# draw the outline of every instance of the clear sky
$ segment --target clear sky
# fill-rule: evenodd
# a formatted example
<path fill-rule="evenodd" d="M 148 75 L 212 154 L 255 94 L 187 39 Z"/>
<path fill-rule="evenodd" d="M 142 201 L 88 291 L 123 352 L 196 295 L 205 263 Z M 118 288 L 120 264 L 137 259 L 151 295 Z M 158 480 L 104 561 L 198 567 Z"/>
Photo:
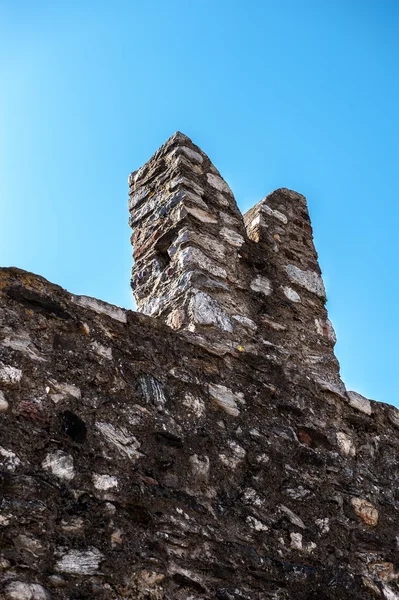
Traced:
<path fill-rule="evenodd" d="M 115 0 L 0 0 L 0 264 L 32 270 L 76 293 L 94 296 L 125 307 L 133 307 L 129 285 L 131 262 L 130 231 L 127 225 L 127 175 L 143 164 L 176 129 L 188 134 L 210 157 L 231 186 L 243 213 L 274 188 L 289 187 L 307 195 L 329 301 L 328 306 L 338 337 L 337 352 L 346 386 L 372 398 L 399 405 L 399 331 L 397 309 L 399 294 L 398 178 L 399 168 L 399 2 L 395 0 Z"/>

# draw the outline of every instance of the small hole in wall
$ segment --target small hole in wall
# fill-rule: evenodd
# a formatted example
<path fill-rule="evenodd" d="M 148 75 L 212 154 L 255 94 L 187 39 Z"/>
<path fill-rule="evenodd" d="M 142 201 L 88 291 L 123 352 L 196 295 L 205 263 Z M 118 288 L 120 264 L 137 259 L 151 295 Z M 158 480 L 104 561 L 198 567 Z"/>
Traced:
<path fill-rule="evenodd" d="M 158 251 L 157 255 L 157 259 L 159 266 L 160 270 L 162 270 L 162 271 L 166 269 L 170 263 L 171 259 L 169 255 L 166 250 L 164 251 Z"/>
<path fill-rule="evenodd" d="M 87 429 L 84 421 L 75 414 L 69 410 L 65 410 L 61 416 L 61 428 L 62 432 L 69 436 L 72 440 L 80 443 L 84 442 L 86 437 Z"/>

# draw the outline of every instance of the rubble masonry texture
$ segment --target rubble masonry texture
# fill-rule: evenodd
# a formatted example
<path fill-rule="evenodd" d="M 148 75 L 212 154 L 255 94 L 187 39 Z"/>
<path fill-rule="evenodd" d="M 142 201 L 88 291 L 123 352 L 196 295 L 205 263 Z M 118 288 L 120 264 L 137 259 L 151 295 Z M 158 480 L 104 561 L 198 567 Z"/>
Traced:
<path fill-rule="evenodd" d="M 131 281 L 139 312 L 125 310 L 89 297 L 72 295 L 42 278 L 15 268 L 0 268 L 0 412 L 1 422 L 0 597 L 6 600 L 120 600 L 248 600 L 399 599 L 399 452 L 399 410 L 345 390 L 334 353 L 335 335 L 325 308 L 326 295 L 318 264 L 305 197 L 286 188 L 274 191 L 242 217 L 231 190 L 207 156 L 184 135 L 176 132 L 143 167 L 129 176 L 129 205 L 134 261 Z"/>

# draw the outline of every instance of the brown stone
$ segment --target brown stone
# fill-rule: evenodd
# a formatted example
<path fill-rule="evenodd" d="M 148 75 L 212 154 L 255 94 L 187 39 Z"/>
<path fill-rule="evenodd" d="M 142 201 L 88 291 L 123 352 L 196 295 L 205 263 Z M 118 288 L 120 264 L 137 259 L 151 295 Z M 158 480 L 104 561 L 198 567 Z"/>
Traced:
<path fill-rule="evenodd" d="M 367 501 L 361 498 L 352 498 L 351 501 L 352 506 L 357 516 L 367 525 L 373 527 L 377 526 L 379 516 L 377 510 L 374 505 Z"/>

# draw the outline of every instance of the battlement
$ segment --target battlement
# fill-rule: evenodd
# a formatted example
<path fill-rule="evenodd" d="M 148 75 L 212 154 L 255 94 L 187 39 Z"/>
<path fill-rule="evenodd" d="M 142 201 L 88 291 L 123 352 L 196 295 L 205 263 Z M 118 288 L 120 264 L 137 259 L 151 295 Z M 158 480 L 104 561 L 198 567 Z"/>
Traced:
<path fill-rule="evenodd" d="M 302 195 L 287 189 L 275 190 L 242 217 L 231 190 L 207 156 L 183 134 L 173 135 L 143 167 L 129 176 L 129 206 L 134 254 L 132 285 L 139 312 L 128 311 L 93 298 L 74 295 L 36 275 L 13 268 L 0 268 L 0 540 L 0 599 L 15 600 L 399 600 L 398 519 L 399 410 L 345 390 L 334 353 L 335 335 L 325 307 L 326 295 L 317 258 L 306 201 Z"/>
<path fill-rule="evenodd" d="M 312 230 L 305 196 L 286 189 L 280 189 L 267 196 L 244 216 L 240 213 L 232 191 L 205 153 L 186 136 L 177 132 L 154 155 L 146 164 L 129 176 L 129 210 L 135 261 L 132 272 L 132 286 L 139 311 L 160 318 L 173 328 L 186 330 L 223 352 L 245 351 L 257 354 L 267 351 L 277 352 L 285 356 L 287 366 L 300 362 L 314 376 L 343 393 L 344 387 L 339 376 L 339 366 L 333 352 L 336 337 L 325 308 L 326 295 L 313 242 Z"/>

